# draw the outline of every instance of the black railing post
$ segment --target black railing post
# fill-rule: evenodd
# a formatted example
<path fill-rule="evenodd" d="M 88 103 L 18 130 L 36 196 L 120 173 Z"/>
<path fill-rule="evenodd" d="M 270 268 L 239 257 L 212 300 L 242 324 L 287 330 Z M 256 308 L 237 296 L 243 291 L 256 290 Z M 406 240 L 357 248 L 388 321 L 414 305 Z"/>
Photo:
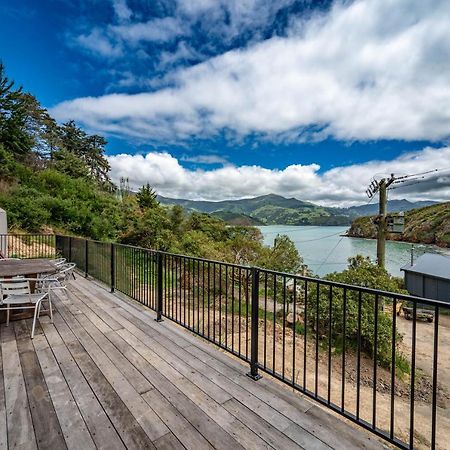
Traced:
<path fill-rule="evenodd" d="M 89 276 L 88 275 L 88 241 L 86 238 L 85 243 L 85 277 Z"/>
<path fill-rule="evenodd" d="M 114 292 L 115 286 L 115 248 L 113 243 L 111 243 L 111 247 L 110 251 L 111 257 L 110 271 L 111 271 L 110 275 L 111 279 L 111 292 Z"/>
<path fill-rule="evenodd" d="M 259 314 L 259 270 L 253 266 L 252 271 L 252 285 L 251 308 L 251 351 L 250 372 L 246 375 L 254 380 L 258 380 L 262 377 L 258 373 L 258 336 Z"/>
<path fill-rule="evenodd" d="M 69 236 L 69 243 L 68 260 L 70 262 L 72 262 L 72 238 L 73 237 Z"/>
<path fill-rule="evenodd" d="M 157 318 L 155 319 L 158 323 L 163 321 L 162 317 L 163 307 L 163 273 L 164 255 L 158 251 L 157 256 L 157 304 L 156 306 Z"/>

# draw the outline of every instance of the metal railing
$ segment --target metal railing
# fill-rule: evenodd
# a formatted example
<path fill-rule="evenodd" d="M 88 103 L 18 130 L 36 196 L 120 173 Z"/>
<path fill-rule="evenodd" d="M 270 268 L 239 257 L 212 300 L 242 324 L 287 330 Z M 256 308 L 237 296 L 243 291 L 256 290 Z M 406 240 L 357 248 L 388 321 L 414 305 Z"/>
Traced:
<path fill-rule="evenodd" d="M 0 251 L 4 258 L 18 258 L 22 259 L 35 258 L 51 258 L 55 257 L 56 251 L 56 238 L 54 234 L 0 234 Z"/>
<path fill-rule="evenodd" d="M 267 373 L 341 415 L 401 448 L 414 448 L 419 444 L 434 448 L 445 445 L 450 421 L 444 411 L 449 402 L 448 388 L 450 372 L 445 364 L 442 369 L 439 362 L 444 360 L 444 344 L 449 338 L 450 321 L 447 315 L 450 305 L 442 302 L 318 279 L 162 252 L 131 246 L 101 242 L 66 236 L 56 236 L 56 251 L 77 265 L 80 270 L 157 312 L 157 321 L 166 317 L 250 364 L 249 376 L 256 380 L 262 372 Z M 398 315 L 401 304 L 410 306 L 409 319 Z M 423 308 L 427 308 L 425 317 L 435 323 L 418 320 L 423 314 Z"/>

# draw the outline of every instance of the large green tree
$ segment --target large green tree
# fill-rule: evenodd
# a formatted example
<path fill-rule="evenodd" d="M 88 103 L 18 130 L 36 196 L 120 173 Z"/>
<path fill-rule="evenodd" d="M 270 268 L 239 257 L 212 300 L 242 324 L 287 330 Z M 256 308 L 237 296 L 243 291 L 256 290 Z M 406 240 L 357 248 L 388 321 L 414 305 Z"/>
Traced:
<path fill-rule="evenodd" d="M 16 87 L 14 81 L 10 80 L 6 75 L 4 65 L 0 61 L 0 144 L 2 144 L 5 150 L 13 154 L 15 158 L 22 159 L 31 152 L 34 144 L 34 140 L 33 135 L 29 133 L 27 126 L 28 110 L 26 97 L 22 90 L 22 87 Z"/>

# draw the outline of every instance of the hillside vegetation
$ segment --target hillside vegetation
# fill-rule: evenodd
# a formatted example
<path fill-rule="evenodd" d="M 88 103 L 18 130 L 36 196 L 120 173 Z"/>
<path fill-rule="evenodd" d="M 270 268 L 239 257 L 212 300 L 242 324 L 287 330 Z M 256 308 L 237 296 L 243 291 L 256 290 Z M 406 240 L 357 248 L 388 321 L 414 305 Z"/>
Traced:
<path fill-rule="evenodd" d="M 293 198 L 286 198 L 279 195 L 269 194 L 262 196 L 246 199 L 219 201 L 199 201 L 158 197 L 160 202 L 167 205 L 179 205 L 190 211 L 212 213 L 217 216 L 232 224 L 251 225 L 335 225 L 350 225 L 353 219 L 362 215 L 375 214 L 378 209 L 378 204 L 355 206 L 347 208 L 339 208 L 325 207 Z M 406 200 L 393 200 L 388 202 L 389 211 L 406 211 L 421 206 L 425 206 L 435 203 L 426 201 L 413 203 Z"/>
<path fill-rule="evenodd" d="M 450 202 L 438 204 L 412 210 L 405 212 L 405 230 L 402 234 L 392 233 L 388 235 L 388 239 L 416 243 L 434 244 L 443 247 L 450 247 Z M 353 221 L 347 235 L 353 237 L 376 238 L 377 232 L 375 225 L 373 223 L 373 217 L 359 217 Z"/>

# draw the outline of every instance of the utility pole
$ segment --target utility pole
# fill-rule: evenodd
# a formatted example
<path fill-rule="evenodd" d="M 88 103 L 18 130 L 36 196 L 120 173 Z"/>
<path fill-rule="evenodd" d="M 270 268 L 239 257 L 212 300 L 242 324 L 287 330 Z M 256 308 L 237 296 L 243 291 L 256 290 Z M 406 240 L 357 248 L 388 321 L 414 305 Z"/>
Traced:
<path fill-rule="evenodd" d="M 393 174 L 388 178 L 383 178 L 379 181 L 373 180 L 366 192 L 370 199 L 377 193 L 379 193 L 379 214 L 375 222 L 377 229 L 377 263 L 379 267 L 385 268 L 385 247 L 387 228 L 387 189 L 396 179 Z"/>
<path fill-rule="evenodd" d="M 385 268 L 385 244 L 387 232 L 394 233 L 403 233 L 404 229 L 405 219 L 403 212 L 388 218 L 387 211 L 387 191 L 391 189 L 396 189 L 403 186 L 395 186 L 389 187 L 394 184 L 406 183 L 404 187 L 421 182 L 417 180 L 425 179 L 425 175 L 448 169 L 434 169 L 419 173 L 408 175 L 398 176 L 396 178 L 392 172 L 390 176 L 377 181 L 374 177 L 366 191 L 366 193 L 370 200 L 374 197 L 376 193 L 379 193 L 379 216 L 373 221 L 377 227 L 377 262 L 380 267 Z M 413 258 L 414 246 L 411 251 L 411 266 L 413 263 Z"/>
<path fill-rule="evenodd" d="M 378 187 L 379 195 L 379 215 L 377 223 L 377 262 L 378 266 L 385 268 L 385 252 L 386 232 L 387 194 L 387 184 L 386 179 L 383 178 L 379 183 Z"/>

